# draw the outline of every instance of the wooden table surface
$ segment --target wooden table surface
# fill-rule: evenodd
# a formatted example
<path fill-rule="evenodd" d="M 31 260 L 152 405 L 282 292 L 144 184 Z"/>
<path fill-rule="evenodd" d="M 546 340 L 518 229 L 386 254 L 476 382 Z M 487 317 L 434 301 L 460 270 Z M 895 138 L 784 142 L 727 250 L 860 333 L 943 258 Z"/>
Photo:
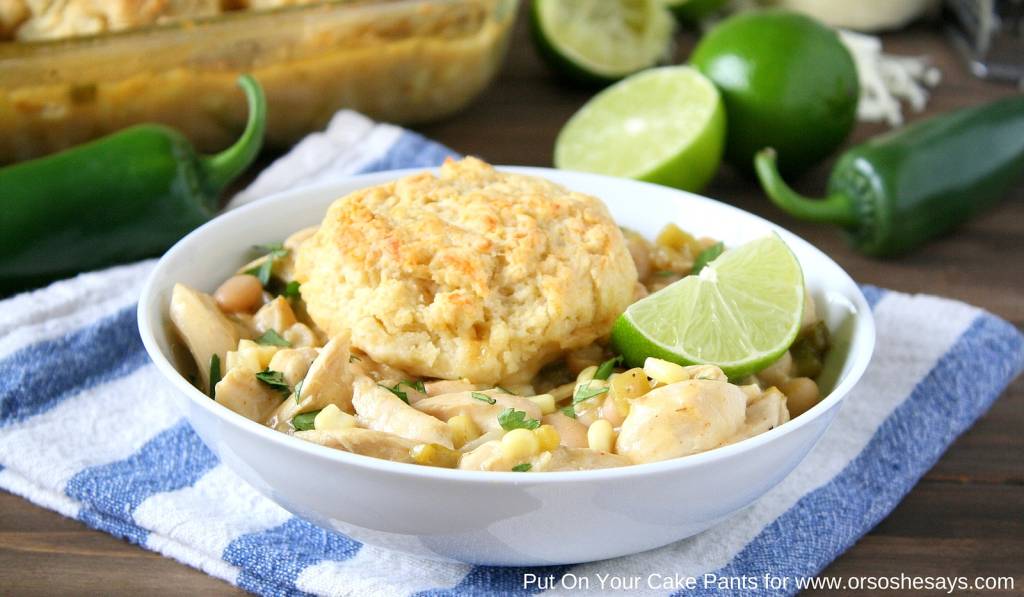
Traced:
<path fill-rule="evenodd" d="M 980 421 L 957 441 L 890 516 L 823 572 L 831 576 L 912 575 L 1015 576 L 1017 591 L 1024 589 L 1024 382 L 1018 378 Z M 724 168 L 705 194 L 774 220 L 808 240 L 837 260 L 857 281 L 904 291 L 948 296 L 981 306 L 1021 327 L 1024 319 L 1024 184 L 1018 186 L 1006 201 L 949 236 L 907 257 L 892 261 L 875 261 L 851 252 L 834 229 L 794 221 L 771 207 L 752 184 Z M 0 595 L 181 593 L 232 594 L 239 590 L 207 575 L 0 492 Z M 479 155 L 494 163 L 550 166 L 554 138 L 561 125 L 591 94 L 568 86 L 551 76 L 536 57 L 520 21 L 504 69 L 489 90 L 467 110 L 444 122 L 418 127 L 420 132 L 464 153 Z M 970 77 L 939 31 L 921 27 L 885 37 L 887 52 L 930 56 L 945 75 L 922 116 L 938 113 L 1014 93 L 1012 86 L 980 81 Z M 831 162 L 821 166 L 795 185 L 809 194 L 822 190 Z M 860 125 L 850 142 L 856 142 L 883 130 L 880 125 Z M 693 43 L 692 34 L 680 37 L 680 55 Z"/>

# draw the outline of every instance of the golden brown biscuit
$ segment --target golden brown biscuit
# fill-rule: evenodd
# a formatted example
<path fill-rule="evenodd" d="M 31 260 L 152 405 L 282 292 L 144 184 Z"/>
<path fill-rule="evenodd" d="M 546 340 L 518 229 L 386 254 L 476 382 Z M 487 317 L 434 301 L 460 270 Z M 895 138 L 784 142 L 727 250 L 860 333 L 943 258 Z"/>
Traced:
<path fill-rule="evenodd" d="M 630 303 L 638 276 L 621 232 L 599 200 L 536 177 L 499 172 L 476 158 L 445 162 L 438 177 L 428 172 L 352 193 L 334 202 L 317 233 L 297 250 L 296 275 L 313 321 L 331 335 L 350 331 L 353 346 L 367 353 L 371 358 L 419 376 L 453 379 L 466 378 L 479 383 L 526 380 L 563 351 L 584 346 L 607 334 L 614 320 Z"/>

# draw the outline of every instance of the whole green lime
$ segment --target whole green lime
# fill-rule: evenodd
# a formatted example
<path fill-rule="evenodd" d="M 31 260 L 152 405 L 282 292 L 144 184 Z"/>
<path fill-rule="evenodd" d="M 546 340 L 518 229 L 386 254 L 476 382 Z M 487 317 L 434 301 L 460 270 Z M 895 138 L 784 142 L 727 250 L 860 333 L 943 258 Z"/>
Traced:
<path fill-rule="evenodd" d="M 725 156 L 729 162 L 746 172 L 753 172 L 753 155 L 762 148 L 773 147 L 778 152 L 780 169 L 787 175 L 796 175 L 812 167 L 833 152 L 846 138 L 854 125 L 859 92 L 857 72 L 852 57 L 833 30 L 809 17 L 782 10 L 765 10 L 740 13 L 725 20 L 711 30 L 699 43 L 690 58 L 691 63 L 712 80 L 722 93 L 728 124 Z"/>

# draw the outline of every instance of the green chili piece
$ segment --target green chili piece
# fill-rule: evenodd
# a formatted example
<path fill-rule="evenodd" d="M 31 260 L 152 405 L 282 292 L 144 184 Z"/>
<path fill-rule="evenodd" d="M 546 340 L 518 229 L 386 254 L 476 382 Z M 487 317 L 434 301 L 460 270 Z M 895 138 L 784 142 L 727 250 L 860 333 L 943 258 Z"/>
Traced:
<path fill-rule="evenodd" d="M 823 366 L 822 353 L 818 351 L 805 339 L 799 339 L 790 347 L 790 351 L 796 376 L 803 377 L 815 378 L 821 373 Z"/>
<path fill-rule="evenodd" d="M 805 220 L 835 224 L 843 227 L 852 246 L 868 256 L 884 257 L 905 253 L 952 229 L 994 203 L 1007 193 L 1024 172 L 1024 95 L 1016 95 L 1009 98 L 927 119 L 875 138 L 853 148 L 840 157 L 829 179 L 827 195 L 824 199 L 809 199 L 798 194 L 785 183 L 778 172 L 774 149 L 764 149 L 756 155 L 755 165 L 762 187 L 774 203 L 789 214 Z"/>
<path fill-rule="evenodd" d="M 156 124 L 141 124 L 55 154 L 0 169 L 0 256 L 0 292 L 16 291 L 79 272 L 160 254 L 186 234 L 218 213 L 220 192 L 250 165 L 261 148 L 265 130 L 266 104 L 262 89 L 252 76 L 244 75 L 238 81 L 248 99 L 248 122 L 240 138 L 230 148 L 210 156 L 198 155 L 189 141 L 175 130 Z"/>

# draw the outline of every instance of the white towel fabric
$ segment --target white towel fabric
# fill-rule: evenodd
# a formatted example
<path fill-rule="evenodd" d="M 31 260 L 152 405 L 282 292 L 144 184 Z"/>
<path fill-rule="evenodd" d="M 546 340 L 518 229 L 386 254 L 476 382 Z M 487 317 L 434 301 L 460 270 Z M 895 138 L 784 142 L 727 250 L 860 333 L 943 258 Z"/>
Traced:
<path fill-rule="evenodd" d="M 259 594 L 375 595 L 380 594 L 507 595 L 540 592 L 523 584 L 526 573 L 555 577 L 550 593 L 569 594 L 576 579 L 587 577 L 592 592 L 600 592 L 599 576 L 641 578 L 640 592 L 664 594 L 677 592 L 660 580 L 694 576 L 698 593 L 793 594 L 801 580 L 817 573 L 886 515 L 959 434 L 973 424 L 1024 365 L 1024 339 L 1016 328 L 989 314 L 959 302 L 864 287 L 878 322 L 877 352 L 869 368 L 821 442 L 791 475 L 754 505 L 707 532 L 659 550 L 598 563 L 531 569 L 486 567 L 430 562 L 364 545 L 294 517 L 246 485 L 212 455 L 169 404 L 168 388 L 144 353 L 135 325 L 135 301 L 153 260 L 87 274 L 0 302 L 0 488 Z M 340 113 L 325 132 L 311 136 L 271 167 L 231 203 L 235 206 L 286 188 L 340 178 L 353 173 L 413 166 L 436 166 L 451 151 L 406 130 L 373 123 L 354 113 Z M 744 591 L 722 590 L 718 582 L 746 578 Z M 768 586 L 765 575 L 784 580 L 785 586 Z"/>

